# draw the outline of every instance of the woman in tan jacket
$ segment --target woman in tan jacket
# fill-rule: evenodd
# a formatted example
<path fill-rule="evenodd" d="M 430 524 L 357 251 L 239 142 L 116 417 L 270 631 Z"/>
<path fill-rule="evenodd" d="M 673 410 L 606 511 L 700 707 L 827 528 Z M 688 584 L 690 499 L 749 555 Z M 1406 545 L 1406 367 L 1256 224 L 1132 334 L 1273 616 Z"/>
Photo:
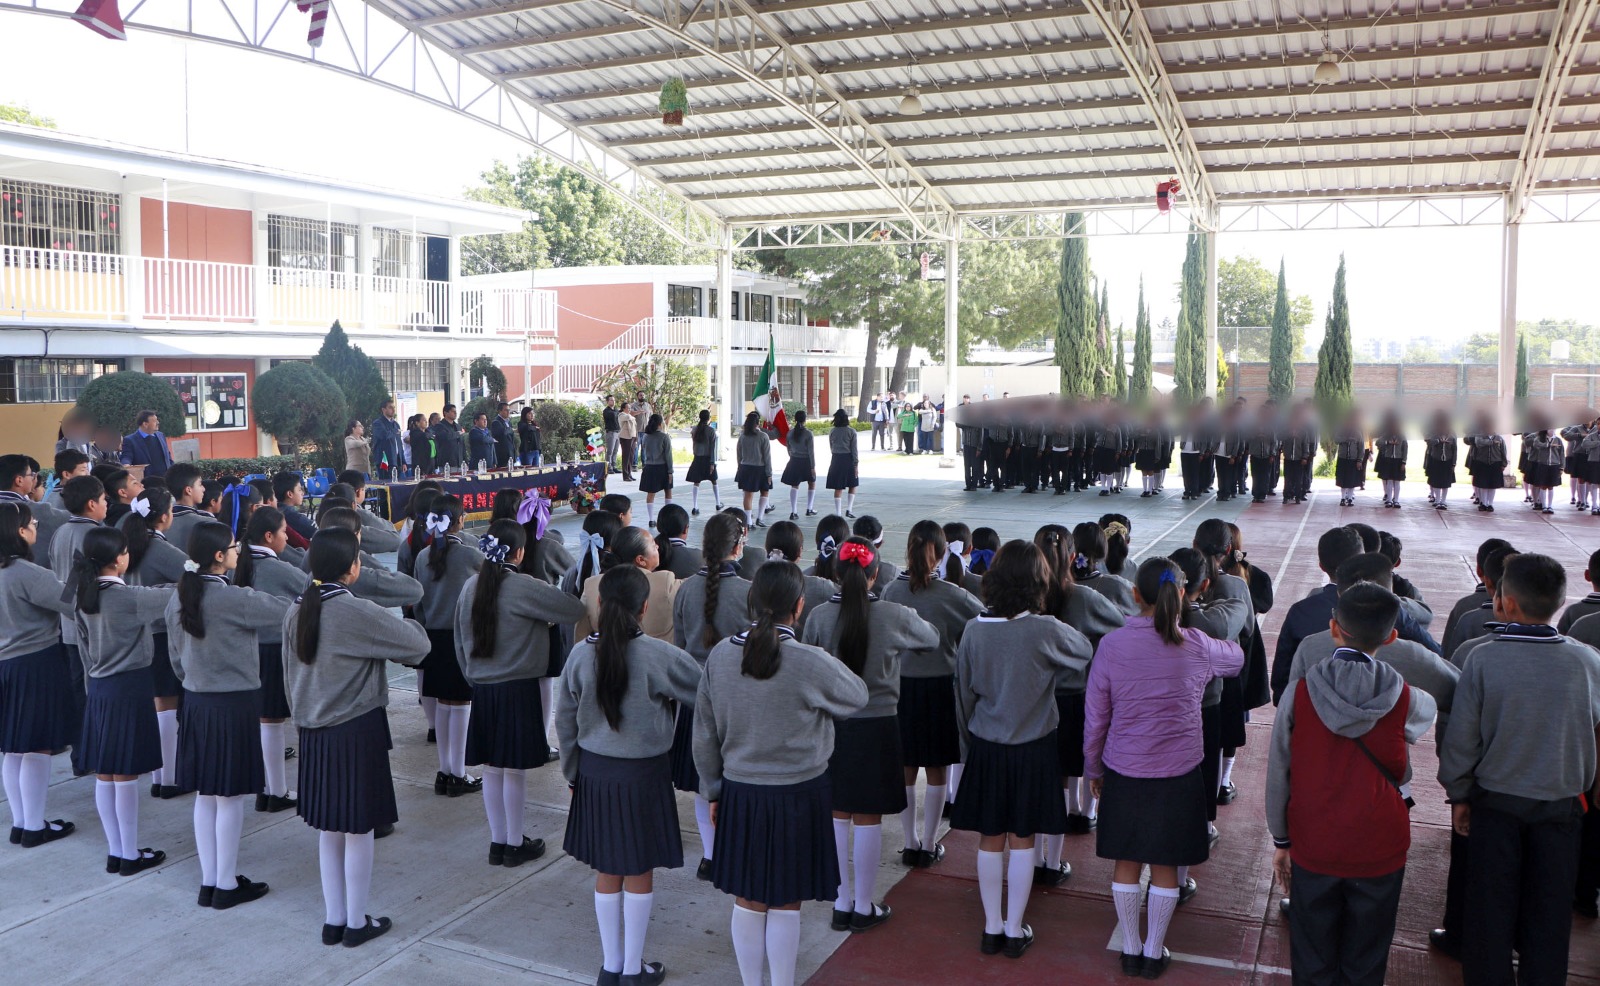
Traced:
<path fill-rule="evenodd" d="M 644 529 L 626 526 L 612 538 L 605 569 L 628 564 L 637 567 L 647 575 L 650 588 L 647 607 L 639 625 L 647 636 L 671 643 L 673 639 L 673 604 L 680 582 L 672 572 L 658 569 L 659 549 Z M 598 624 L 600 609 L 599 592 L 600 574 L 594 574 L 584 582 L 582 592 L 585 614 L 575 625 L 574 640 L 584 640 Z"/>
<path fill-rule="evenodd" d="M 639 426 L 633 415 L 626 413 L 619 415 L 619 440 L 622 452 L 621 462 L 624 481 L 633 481 L 634 453 L 639 435 Z"/>

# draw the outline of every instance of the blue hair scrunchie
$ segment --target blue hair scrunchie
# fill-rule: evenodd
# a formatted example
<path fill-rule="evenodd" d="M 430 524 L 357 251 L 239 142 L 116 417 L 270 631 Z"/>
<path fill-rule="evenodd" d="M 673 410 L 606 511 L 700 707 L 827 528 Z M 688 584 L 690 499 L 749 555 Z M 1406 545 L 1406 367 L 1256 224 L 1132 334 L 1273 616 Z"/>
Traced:
<path fill-rule="evenodd" d="M 1178 574 L 1174 569 L 1169 567 L 1162 571 L 1159 578 L 1159 584 L 1170 584 L 1177 585 L 1179 581 Z"/>

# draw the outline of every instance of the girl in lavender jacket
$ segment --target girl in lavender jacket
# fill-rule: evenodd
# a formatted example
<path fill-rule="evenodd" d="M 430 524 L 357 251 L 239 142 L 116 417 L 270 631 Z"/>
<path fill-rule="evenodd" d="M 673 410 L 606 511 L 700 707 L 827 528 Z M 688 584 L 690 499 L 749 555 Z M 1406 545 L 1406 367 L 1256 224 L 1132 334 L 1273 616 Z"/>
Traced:
<path fill-rule="evenodd" d="M 1100 803 L 1097 855 L 1116 861 L 1111 890 L 1123 932 L 1123 973 L 1157 979 L 1170 961 L 1162 940 L 1179 900 L 1179 869 L 1205 862 L 1209 855 L 1205 785 L 1202 774 L 1201 699 L 1208 680 L 1239 674 L 1245 656 L 1236 642 L 1214 640 L 1198 629 L 1185 626 L 1184 579 L 1179 567 L 1167 558 L 1152 558 L 1141 564 L 1134 584 L 1138 615 L 1103 638 L 1089 672 L 1085 723 L 1085 772 Z M 1141 944 L 1139 931 L 1140 873 L 1143 864 L 1151 868 L 1147 935 Z"/>

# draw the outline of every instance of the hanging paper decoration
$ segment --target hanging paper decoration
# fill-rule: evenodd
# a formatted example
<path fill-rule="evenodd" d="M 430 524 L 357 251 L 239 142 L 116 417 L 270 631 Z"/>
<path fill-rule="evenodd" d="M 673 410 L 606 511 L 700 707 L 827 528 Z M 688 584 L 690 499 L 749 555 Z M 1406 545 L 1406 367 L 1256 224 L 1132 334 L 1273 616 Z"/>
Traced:
<path fill-rule="evenodd" d="M 688 107 L 687 87 L 682 77 L 672 77 L 663 83 L 660 92 L 658 107 L 662 115 L 662 123 L 673 126 L 682 126 Z"/>
<path fill-rule="evenodd" d="M 1177 178 L 1160 182 L 1156 186 L 1156 204 L 1159 212 L 1164 213 L 1170 211 L 1171 201 L 1181 190 L 1181 184 Z"/>
<path fill-rule="evenodd" d="M 71 17 L 91 30 L 105 37 L 117 40 L 126 40 L 127 36 L 123 20 L 118 7 L 118 0 L 83 0 Z"/>
<path fill-rule="evenodd" d="M 312 15 L 307 40 L 310 47 L 317 48 L 321 46 L 329 7 L 329 0 L 296 0 L 296 9 L 303 13 L 308 12 Z"/>

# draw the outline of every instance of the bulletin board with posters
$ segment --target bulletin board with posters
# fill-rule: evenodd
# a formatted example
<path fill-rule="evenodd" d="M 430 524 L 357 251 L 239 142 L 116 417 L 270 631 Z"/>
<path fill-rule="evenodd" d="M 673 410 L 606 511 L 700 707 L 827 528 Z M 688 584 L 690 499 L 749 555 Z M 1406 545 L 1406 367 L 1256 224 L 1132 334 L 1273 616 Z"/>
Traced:
<path fill-rule="evenodd" d="M 177 392 L 188 431 L 192 433 L 243 430 L 249 428 L 248 389 L 247 375 L 240 373 L 216 373 L 212 374 L 155 374 L 170 383 Z"/>

